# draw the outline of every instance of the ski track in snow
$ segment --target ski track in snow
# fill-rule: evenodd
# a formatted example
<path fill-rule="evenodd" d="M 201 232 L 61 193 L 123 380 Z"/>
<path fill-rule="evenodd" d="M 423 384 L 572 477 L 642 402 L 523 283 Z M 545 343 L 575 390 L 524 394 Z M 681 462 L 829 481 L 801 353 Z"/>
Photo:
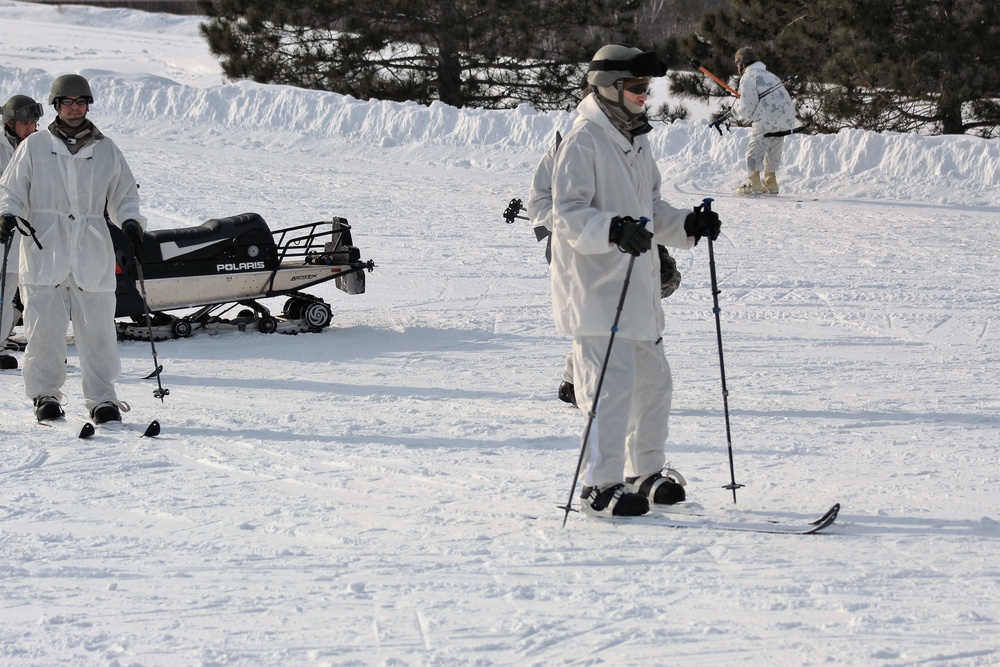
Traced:
<path fill-rule="evenodd" d="M 16 28 L 0 49 L 0 86 L 6 96 L 29 86 L 42 99 L 53 77 L 74 66 L 91 76 L 100 93 L 91 117 L 122 147 L 141 184 L 142 206 L 155 230 L 253 210 L 277 228 L 343 215 L 353 224 L 355 244 L 377 264 L 365 295 L 347 296 L 327 283 L 309 291 L 334 305 L 333 326 L 322 333 L 290 336 L 235 332 L 157 343 L 166 400 L 154 400 L 149 343 L 123 341 L 121 393 L 137 426 L 159 418 L 164 430 L 156 440 L 103 431 L 88 440 L 35 428 L 19 373 L 0 374 L 0 663 L 7 665 L 620 665 L 999 665 L 998 438 L 997 232 L 999 144 L 966 137 L 918 137 L 850 132 L 788 141 L 783 193 L 819 201 L 725 197 L 740 179 L 745 130 L 721 138 L 702 124 L 678 123 L 653 132 L 668 202 L 688 208 L 715 191 L 724 232 L 715 245 L 736 479 L 745 485 L 732 505 L 712 300 L 706 246 L 675 253 L 684 282 L 667 303 L 666 347 L 676 383 L 669 457 L 689 481 L 689 498 L 708 511 L 746 518 L 812 519 L 836 501 L 844 506 L 835 525 L 817 536 L 743 534 L 594 521 L 574 514 L 560 527 L 585 417 L 554 398 L 568 342 L 553 331 L 543 250 L 524 221 L 506 226 L 500 215 L 511 197 L 525 198 L 534 163 L 569 115 L 448 109 L 351 100 L 330 94 L 254 84 L 218 85 L 218 68 L 197 36 L 197 20 L 90 8 L 49 8 L 0 1 L 0 17 Z M 83 416 L 78 371 L 66 383 L 68 419 Z M 65 44 L 89 44 L 71 60 Z"/>

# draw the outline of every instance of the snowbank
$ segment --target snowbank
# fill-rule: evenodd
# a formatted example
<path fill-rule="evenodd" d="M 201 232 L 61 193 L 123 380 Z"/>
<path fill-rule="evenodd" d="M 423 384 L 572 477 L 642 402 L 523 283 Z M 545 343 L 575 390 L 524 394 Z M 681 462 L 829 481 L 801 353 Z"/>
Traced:
<path fill-rule="evenodd" d="M 96 70 L 80 70 L 91 79 L 97 101 L 92 115 L 101 126 L 148 136 L 168 137 L 179 130 L 203 134 L 206 142 L 231 140 L 233 131 L 248 139 L 267 139 L 267 150 L 294 150 L 299 152 L 358 151 L 373 147 L 383 149 L 387 160 L 417 151 L 464 166 L 522 169 L 536 160 L 558 132 L 567 133 L 573 117 L 569 112 L 538 112 L 526 105 L 514 110 L 457 109 L 440 103 L 425 106 L 413 103 L 357 100 L 340 94 L 245 82 L 199 87 L 180 84 L 162 76 L 140 75 L 125 77 Z M 787 139 L 782 179 L 786 192 L 857 198 L 987 206 L 1000 206 L 1000 142 L 967 136 L 926 136 L 846 130 L 834 135 L 794 136 Z M 709 190 L 728 190 L 744 176 L 743 159 L 749 130 L 738 127 L 721 137 L 705 124 L 680 121 L 657 127 L 650 137 L 667 183 L 692 183 Z M 47 72 L 4 67 L 0 69 L 0 97 L 25 92 L 45 100 L 52 78 Z"/>

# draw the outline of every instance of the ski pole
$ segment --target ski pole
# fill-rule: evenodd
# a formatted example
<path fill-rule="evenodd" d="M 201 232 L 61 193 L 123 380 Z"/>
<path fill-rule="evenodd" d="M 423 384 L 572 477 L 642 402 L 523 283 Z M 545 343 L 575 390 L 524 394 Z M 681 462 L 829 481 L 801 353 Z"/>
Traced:
<path fill-rule="evenodd" d="M 163 388 L 160 377 L 163 367 L 158 362 L 157 354 L 153 337 L 151 322 L 151 315 L 146 294 L 141 260 L 136 254 L 133 248 L 133 256 L 136 262 L 137 271 L 147 328 L 151 346 L 154 365 L 154 370 L 151 374 L 147 375 L 144 379 L 156 378 L 158 387 L 153 393 L 154 397 L 160 399 L 163 403 L 165 396 L 169 394 L 169 389 Z"/>
<path fill-rule="evenodd" d="M 707 234 L 711 282 L 714 306 L 713 310 L 715 318 L 718 348 L 721 382 L 725 420 L 731 483 L 722 488 L 732 489 L 734 505 L 736 501 L 736 489 L 745 486 L 735 482 L 734 465 L 728 404 L 728 391 L 726 382 L 721 331 L 720 312 L 718 297 L 720 293 L 718 287 L 713 245 L 711 234 Z M 712 198 L 705 198 L 700 206 L 695 207 L 695 211 L 711 212 Z"/>
<path fill-rule="evenodd" d="M 565 512 L 562 526 L 565 527 L 569 512 L 572 511 L 572 503 L 581 468 L 593 423 L 596 418 L 597 410 L 600 394 L 609 360 L 611 349 L 618 329 L 618 325 L 629 285 L 636 255 L 632 255 L 629 261 L 614 321 L 610 329 L 611 333 L 602 366 L 590 411 L 588 413 L 588 419 L 582 439 L 581 447 L 568 500 L 565 506 L 560 506 Z M 641 217 L 639 221 L 643 227 L 649 222 L 649 218 Z"/>

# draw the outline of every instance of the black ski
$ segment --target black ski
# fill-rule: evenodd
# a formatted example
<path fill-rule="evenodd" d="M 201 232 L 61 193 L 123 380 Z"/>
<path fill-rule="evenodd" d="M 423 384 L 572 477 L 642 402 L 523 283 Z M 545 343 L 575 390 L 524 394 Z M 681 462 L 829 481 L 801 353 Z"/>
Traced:
<path fill-rule="evenodd" d="M 702 528 L 731 531 L 802 535 L 818 533 L 834 523 L 840 511 L 840 504 L 836 503 L 816 520 L 804 523 L 785 523 L 775 519 L 763 519 L 756 521 L 736 521 L 715 515 L 693 511 L 685 511 L 681 508 L 672 511 L 671 509 L 656 510 L 644 516 L 629 519 L 630 522 L 650 524 L 678 528 Z"/>
<path fill-rule="evenodd" d="M 39 426 L 50 427 L 72 432 L 77 438 L 86 439 L 92 437 L 99 431 L 108 432 L 140 432 L 139 437 L 155 437 L 160 434 L 161 428 L 158 420 L 153 420 L 141 432 L 138 427 L 131 424 L 125 424 L 120 422 L 97 425 L 88 420 L 80 420 L 82 423 L 78 431 L 74 429 L 64 416 L 56 420 L 36 421 Z"/>
<path fill-rule="evenodd" d="M 154 419 L 144 429 L 140 426 L 122 422 L 108 422 L 96 425 L 92 422 L 86 421 L 82 429 L 79 437 L 83 438 L 90 437 L 83 434 L 89 424 L 91 435 L 97 432 L 109 432 L 114 433 L 131 432 L 140 433 L 139 437 L 155 437 L 159 435 L 161 431 L 160 423 Z"/>
<path fill-rule="evenodd" d="M 709 196 L 715 198 L 734 198 L 746 201 L 761 200 L 779 200 L 800 203 L 821 201 L 819 198 L 805 197 L 800 197 L 792 195 L 756 193 L 748 195 L 743 195 L 732 192 L 710 192 L 698 186 L 694 186 L 694 192 L 688 192 L 675 185 L 675 190 L 680 194 L 694 196 Z"/>
<path fill-rule="evenodd" d="M 84 422 L 83 426 L 78 430 L 63 416 L 55 419 L 34 422 L 39 426 L 57 429 L 66 433 L 71 434 L 79 438 L 88 438 L 94 435 L 94 426 L 89 422 Z"/>

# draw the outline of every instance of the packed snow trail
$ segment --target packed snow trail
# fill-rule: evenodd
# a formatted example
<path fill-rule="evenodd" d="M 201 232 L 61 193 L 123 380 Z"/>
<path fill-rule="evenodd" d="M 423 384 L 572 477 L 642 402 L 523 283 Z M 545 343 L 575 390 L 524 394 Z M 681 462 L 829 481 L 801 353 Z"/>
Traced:
<path fill-rule="evenodd" d="M 166 341 L 156 346 L 172 392 L 165 402 L 153 399 L 148 342 L 122 342 L 122 394 L 131 404 L 130 423 L 163 422 L 160 437 L 78 438 L 35 427 L 19 373 L 0 371 L 0 662 L 12 665 L 72 665 L 606 664 L 994 665 L 998 663 L 997 511 L 1000 335 L 996 295 L 997 143 L 967 138 L 854 133 L 789 139 L 783 192 L 820 202 L 722 198 L 714 204 L 724 223 L 717 254 L 727 373 L 740 513 L 793 521 L 806 509 L 843 503 L 828 538 L 685 530 L 573 517 L 562 530 L 560 510 L 577 455 L 583 415 L 554 397 L 568 341 L 553 334 L 546 264 L 527 223 L 504 225 L 501 212 L 513 196 L 525 196 L 535 160 L 570 116 L 521 110 L 490 112 L 351 100 L 327 93 L 253 84 L 218 85 L 193 19 L 163 27 L 126 10 L 27 5 L 6 1 L 0 16 L 23 21 L 0 49 L 0 86 L 44 95 L 53 77 L 73 67 L 90 74 L 102 93 L 92 117 L 122 148 L 142 185 L 142 205 L 154 229 L 194 225 L 217 216 L 256 210 L 273 226 L 344 216 L 353 224 L 356 243 L 379 264 L 363 296 L 320 291 L 334 307 L 334 326 L 318 335 L 270 336 L 248 331 Z M 707 256 L 700 247 L 676 257 L 683 285 L 667 302 L 666 348 L 676 387 L 669 457 L 688 480 L 687 493 L 709 513 L 728 513 L 731 503 Z M 703 123 L 679 123 L 654 130 L 667 201 L 685 209 L 702 201 L 691 186 L 727 193 L 742 177 L 742 130 L 721 138 Z M 67 380 L 68 414 L 82 412 L 78 372 Z M 67 44 L 88 45 L 67 62 Z M 133 34 L 118 41 L 103 39 L 108 31 Z"/>

